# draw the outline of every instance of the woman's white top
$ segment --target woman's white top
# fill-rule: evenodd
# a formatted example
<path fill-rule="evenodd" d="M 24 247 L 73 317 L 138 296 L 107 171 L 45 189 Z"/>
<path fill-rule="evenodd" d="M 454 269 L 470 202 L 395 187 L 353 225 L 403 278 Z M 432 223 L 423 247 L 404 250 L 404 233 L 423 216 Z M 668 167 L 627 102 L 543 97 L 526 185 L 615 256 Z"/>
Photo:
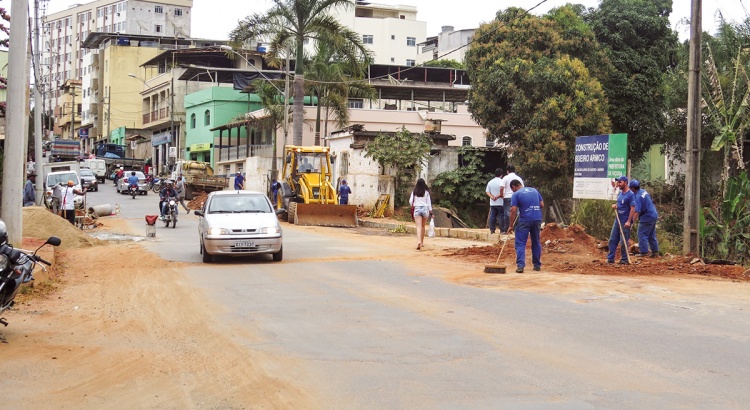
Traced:
<path fill-rule="evenodd" d="M 424 197 L 415 196 L 413 191 L 411 194 L 409 202 L 412 206 L 417 207 L 427 207 L 431 212 L 432 210 L 430 193 L 426 190 Z"/>

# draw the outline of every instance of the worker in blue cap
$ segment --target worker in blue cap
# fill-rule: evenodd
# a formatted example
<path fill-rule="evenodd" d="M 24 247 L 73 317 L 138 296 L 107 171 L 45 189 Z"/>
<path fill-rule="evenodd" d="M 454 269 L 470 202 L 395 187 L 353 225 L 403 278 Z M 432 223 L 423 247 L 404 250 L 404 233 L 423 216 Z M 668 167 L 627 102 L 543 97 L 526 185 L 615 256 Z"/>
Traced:
<path fill-rule="evenodd" d="M 656 224 L 658 217 L 658 213 L 650 195 L 645 189 L 641 189 L 639 180 L 630 180 L 629 187 L 634 194 L 635 202 L 635 215 L 633 221 L 639 220 L 639 225 L 638 230 L 639 256 L 645 257 L 646 256 L 655 257 L 659 256 L 659 248 L 656 236 Z"/>

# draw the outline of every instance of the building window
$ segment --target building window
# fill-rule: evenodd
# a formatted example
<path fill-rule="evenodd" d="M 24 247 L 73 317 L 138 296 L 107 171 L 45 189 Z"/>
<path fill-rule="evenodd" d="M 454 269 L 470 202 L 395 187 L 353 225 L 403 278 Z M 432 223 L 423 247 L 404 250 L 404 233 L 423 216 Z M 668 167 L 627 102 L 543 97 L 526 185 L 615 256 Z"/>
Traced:
<path fill-rule="evenodd" d="M 395 35 L 391 35 L 391 39 L 394 40 L 395 40 L 396 36 Z"/>
<path fill-rule="evenodd" d="M 395 62 L 395 58 L 393 57 L 391 57 L 391 61 L 392 63 Z"/>
<path fill-rule="evenodd" d="M 406 65 L 409 66 L 415 66 L 415 60 L 409 59 L 406 60 Z"/>
<path fill-rule="evenodd" d="M 373 35 L 363 35 L 363 43 L 366 44 L 372 44 L 374 43 L 374 39 Z"/>
<path fill-rule="evenodd" d="M 462 139 L 462 146 L 472 146 L 472 138 L 469 136 L 464 136 Z"/>
<path fill-rule="evenodd" d="M 162 25 L 155 25 L 155 32 L 157 33 L 161 33 L 162 31 Z"/>
<path fill-rule="evenodd" d="M 155 13 L 162 14 L 163 12 L 163 7 L 161 6 L 155 6 L 154 11 Z"/>
<path fill-rule="evenodd" d="M 179 8 L 175 8 L 174 11 L 174 15 L 177 16 L 182 16 L 183 14 L 183 10 Z"/>
<path fill-rule="evenodd" d="M 210 119 L 211 115 L 209 110 L 206 110 L 204 113 L 204 124 L 205 126 L 209 126 L 210 124 Z"/>
<path fill-rule="evenodd" d="M 351 108 L 358 108 L 360 109 L 364 107 L 363 100 L 361 99 L 349 99 L 348 102 L 348 107 Z"/>
<path fill-rule="evenodd" d="M 416 38 L 412 37 L 407 37 L 407 46 L 416 46 Z"/>
<path fill-rule="evenodd" d="M 192 113 L 191 116 L 190 125 L 191 129 L 195 129 L 196 127 L 196 114 Z"/>

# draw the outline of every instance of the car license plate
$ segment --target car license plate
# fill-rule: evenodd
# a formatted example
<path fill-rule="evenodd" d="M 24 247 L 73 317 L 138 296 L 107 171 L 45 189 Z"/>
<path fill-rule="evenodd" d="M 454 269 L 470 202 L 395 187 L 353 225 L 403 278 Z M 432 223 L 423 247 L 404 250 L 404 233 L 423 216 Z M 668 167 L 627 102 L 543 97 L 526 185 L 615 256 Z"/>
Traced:
<path fill-rule="evenodd" d="M 255 247 L 255 245 L 253 241 L 236 241 L 235 243 L 235 247 L 240 248 Z"/>

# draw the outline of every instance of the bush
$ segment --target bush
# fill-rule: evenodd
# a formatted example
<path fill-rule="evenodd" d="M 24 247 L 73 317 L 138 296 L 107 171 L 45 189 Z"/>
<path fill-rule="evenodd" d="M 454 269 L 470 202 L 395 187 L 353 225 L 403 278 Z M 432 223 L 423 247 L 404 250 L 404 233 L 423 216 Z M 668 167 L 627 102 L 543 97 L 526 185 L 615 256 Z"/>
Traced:
<path fill-rule="evenodd" d="M 586 232 L 590 235 L 601 240 L 607 240 L 610 236 L 612 225 L 614 221 L 614 211 L 611 206 L 613 202 L 605 200 L 594 200 L 585 199 L 574 201 L 573 212 L 571 216 L 571 223 L 581 225 L 586 228 Z"/>

